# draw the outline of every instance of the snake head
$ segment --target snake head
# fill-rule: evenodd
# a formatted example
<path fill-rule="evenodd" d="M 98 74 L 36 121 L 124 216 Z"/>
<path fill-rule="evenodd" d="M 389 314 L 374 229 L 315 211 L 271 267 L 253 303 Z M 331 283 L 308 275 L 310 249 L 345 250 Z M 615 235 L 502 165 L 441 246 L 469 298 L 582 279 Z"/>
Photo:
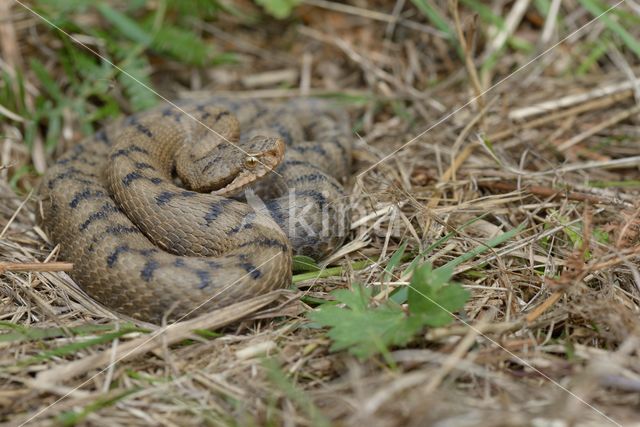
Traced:
<path fill-rule="evenodd" d="M 211 192 L 218 195 L 231 195 L 236 194 L 266 175 L 278 166 L 284 158 L 285 144 L 281 138 L 269 136 L 256 136 L 246 141 L 231 143 L 227 142 L 216 144 L 203 156 L 198 156 L 197 160 L 190 156 L 179 155 L 176 164 L 177 173 L 188 188 L 201 192 Z"/>

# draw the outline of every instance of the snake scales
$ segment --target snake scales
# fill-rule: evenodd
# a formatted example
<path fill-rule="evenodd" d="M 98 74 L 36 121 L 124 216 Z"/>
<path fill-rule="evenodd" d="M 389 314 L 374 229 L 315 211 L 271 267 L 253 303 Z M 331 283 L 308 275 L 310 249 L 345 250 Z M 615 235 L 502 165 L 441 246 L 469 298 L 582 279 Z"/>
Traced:
<path fill-rule="evenodd" d="M 213 98 L 205 101 L 183 101 L 178 108 L 168 105 L 118 121 L 67 151 L 45 174 L 40 189 L 42 202 L 38 217 L 54 243 L 60 243 L 60 257 L 75 263 L 71 275 L 91 297 L 114 310 L 135 318 L 158 323 L 165 317 L 180 318 L 213 309 L 291 284 L 291 252 L 322 258 L 342 243 L 349 225 L 348 203 L 339 180 L 348 174 L 351 148 L 346 114 L 323 100 L 301 99 L 278 105 L 251 100 Z M 244 200 L 242 189 L 252 188 Z"/>

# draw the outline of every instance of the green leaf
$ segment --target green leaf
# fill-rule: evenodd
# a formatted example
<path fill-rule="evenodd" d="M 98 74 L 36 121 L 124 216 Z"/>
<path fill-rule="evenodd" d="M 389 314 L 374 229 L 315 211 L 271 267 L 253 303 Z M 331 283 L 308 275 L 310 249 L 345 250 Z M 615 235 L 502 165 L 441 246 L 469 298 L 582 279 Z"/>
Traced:
<path fill-rule="evenodd" d="M 585 55 L 580 55 L 580 57 L 584 57 L 575 72 L 575 76 L 582 76 L 586 75 L 599 60 L 607 54 L 609 47 L 607 43 L 602 40 L 605 37 L 601 37 L 592 44 L 592 46 L 589 46 L 591 50 Z"/>
<path fill-rule="evenodd" d="M 587 185 L 597 188 L 609 188 L 613 187 L 628 188 L 640 188 L 640 180 L 624 180 L 622 181 L 589 181 Z"/>
<path fill-rule="evenodd" d="M 22 165 L 14 172 L 9 181 L 9 185 L 13 191 L 20 194 L 21 193 L 18 189 L 18 184 L 21 178 L 35 173 L 35 169 L 30 165 Z"/>
<path fill-rule="evenodd" d="M 357 286 L 352 290 L 339 290 L 332 293 L 338 302 L 345 304 L 346 308 L 341 308 L 335 303 L 325 303 L 316 311 L 309 313 L 309 318 L 319 324 L 330 328 L 328 335 L 333 341 L 331 351 L 347 350 L 355 356 L 361 359 L 366 359 L 378 353 L 388 354 L 388 347 L 394 345 L 404 345 L 412 339 L 420 325 L 412 325 L 407 322 L 407 316 L 398 305 L 388 302 L 376 308 L 369 308 L 369 299 L 372 291 L 361 286 Z"/>
<path fill-rule="evenodd" d="M 256 3 L 261 6 L 271 15 L 279 19 L 283 19 L 289 17 L 293 10 L 302 0 L 255 0 Z"/>
<path fill-rule="evenodd" d="M 58 143 L 61 132 L 62 124 L 62 114 L 60 110 L 56 109 L 50 111 L 48 119 L 48 125 L 47 129 L 45 146 L 48 152 L 52 152 Z"/>
<path fill-rule="evenodd" d="M 548 14 L 551 8 L 550 3 L 548 0 L 534 0 L 534 3 L 535 7 L 542 15 L 546 17 Z"/>
<path fill-rule="evenodd" d="M 451 322 L 454 318 L 451 314 L 461 309 L 469 297 L 469 292 L 458 284 L 448 283 L 453 273 L 453 267 L 444 267 L 433 270 L 431 265 L 428 263 L 415 270 L 408 293 L 408 303 L 410 313 L 420 318 L 423 325 L 434 327 L 443 326 Z"/>
<path fill-rule="evenodd" d="M 321 326 L 329 327 L 328 336 L 333 341 L 330 350 L 335 351 L 346 350 L 360 359 L 365 359 L 379 353 L 383 354 L 389 363 L 394 364 L 387 351 L 390 347 L 404 346 L 413 340 L 414 336 L 426 326 L 443 326 L 454 320 L 450 313 L 461 310 L 470 295 L 461 285 L 449 283 L 454 267 L 441 268 L 434 271 L 429 263 L 415 269 L 409 290 L 408 304 L 409 312 L 405 312 L 401 306 L 389 300 L 377 306 L 370 306 L 371 289 L 356 285 L 352 290 L 338 290 L 331 293 L 337 301 L 324 303 L 315 311 L 308 314 L 309 318 Z"/>
<path fill-rule="evenodd" d="M 214 17 L 219 11 L 223 10 L 226 5 L 222 5 L 219 1 L 215 0 L 167 0 L 167 5 L 170 11 L 171 10 L 182 16 L 196 16 L 201 19 Z"/>
<path fill-rule="evenodd" d="M 403 276 L 414 269 L 419 263 L 423 262 L 427 255 L 437 248 L 441 246 L 456 235 L 459 232 L 463 231 L 465 228 L 482 219 L 489 214 L 485 213 L 468 221 L 458 227 L 456 231 L 451 231 L 430 245 L 420 254 L 411 261 L 408 267 L 406 267 L 401 276 Z M 392 298 L 398 303 L 402 303 L 406 302 L 406 292 L 404 292 L 404 299 L 400 299 Z M 401 291 L 406 291 L 406 287 L 398 290 Z"/>
<path fill-rule="evenodd" d="M 503 162 L 500 159 L 496 153 L 492 142 L 488 139 L 484 137 L 480 138 L 481 143 L 482 143 L 488 151 L 491 156 L 498 164 L 498 165 L 503 166 Z"/>

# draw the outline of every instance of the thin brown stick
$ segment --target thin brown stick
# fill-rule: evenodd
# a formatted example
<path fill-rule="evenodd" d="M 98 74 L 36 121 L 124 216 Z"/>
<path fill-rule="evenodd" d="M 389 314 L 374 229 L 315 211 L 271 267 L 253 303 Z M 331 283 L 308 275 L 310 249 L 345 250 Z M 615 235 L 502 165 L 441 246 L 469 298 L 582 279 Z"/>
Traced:
<path fill-rule="evenodd" d="M 509 113 L 509 118 L 515 120 L 523 119 L 527 117 L 563 108 L 588 101 L 595 98 L 599 98 L 619 92 L 635 88 L 637 81 L 626 81 L 619 83 L 610 83 L 596 88 L 588 92 L 568 95 L 558 99 L 542 102 L 538 104 L 514 110 Z"/>
<path fill-rule="evenodd" d="M 484 315 L 480 320 L 477 327 L 469 328 L 466 334 L 458 343 L 458 344 L 454 350 L 444 362 L 441 368 L 437 370 L 435 374 L 430 380 L 425 387 L 425 391 L 430 394 L 434 392 L 446 377 L 463 359 L 475 342 L 477 337 L 482 334 L 481 330 L 495 318 L 496 310 L 491 310 Z"/>
<path fill-rule="evenodd" d="M 471 155 L 475 147 L 475 144 L 469 144 L 455 157 L 450 166 L 443 174 L 441 178 L 441 182 L 449 182 L 455 175 L 455 173 L 460 167 Z M 453 145 L 455 146 L 459 145 L 481 119 L 485 115 L 492 103 L 490 102 L 467 124 L 458 137 Z M 433 208 L 437 206 L 441 198 L 439 195 L 431 199 L 428 205 L 429 208 Z"/>
<path fill-rule="evenodd" d="M 73 264 L 66 262 L 57 262 L 37 263 L 31 262 L 33 263 L 0 263 L 0 274 L 8 271 L 17 272 L 46 272 L 67 271 L 71 271 L 73 268 Z"/>
<path fill-rule="evenodd" d="M 548 298 L 525 317 L 527 324 L 529 324 L 533 322 L 549 308 L 559 301 L 564 293 L 564 289 L 556 291 Z"/>
<path fill-rule="evenodd" d="M 483 92 L 474 62 L 470 44 L 465 37 L 462 27 L 458 10 L 458 0 L 449 0 L 449 7 L 454 19 L 457 37 L 465 57 L 465 65 L 480 109 L 484 108 L 485 102 Z M 470 40 L 476 27 L 475 22 L 469 35 Z"/>
<path fill-rule="evenodd" d="M 491 190 L 504 191 L 508 192 L 521 190 L 538 196 L 556 198 L 560 197 L 575 201 L 599 203 L 612 203 L 612 200 L 603 199 L 597 196 L 585 193 L 561 190 L 548 187 L 532 185 L 530 186 L 519 186 L 514 183 L 502 181 L 487 181 L 478 183 L 479 187 Z"/>
<path fill-rule="evenodd" d="M 526 129 L 536 128 L 548 123 L 590 111 L 605 108 L 633 96 L 633 90 L 625 90 L 625 91 L 613 94 L 604 98 L 594 100 L 563 111 L 553 113 L 510 128 L 496 132 L 492 134 L 488 135 L 487 139 L 492 142 L 495 142 L 509 137 L 516 133 Z"/>
<path fill-rule="evenodd" d="M 393 24 L 397 24 L 419 31 L 434 35 L 443 38 L 447 37 L 445 33 L 430 26 L 402 18 L 402 17 L 363 8 L 353 6 L 336 2 L 332 2 L 324 0 L 304 0 L 304 4 L 347 14 L 358 16 L 377 21 Z"/>
<path fill-rule="evenodd" d="M 564 151 L 601 131 L 622 121 L 640 112 L 640 105 L 636 105 L 631 108 L 614 115 L 608 119 L 593 126 L 587 130 L 577 135 L 558 145 L 558 151 Z"/>

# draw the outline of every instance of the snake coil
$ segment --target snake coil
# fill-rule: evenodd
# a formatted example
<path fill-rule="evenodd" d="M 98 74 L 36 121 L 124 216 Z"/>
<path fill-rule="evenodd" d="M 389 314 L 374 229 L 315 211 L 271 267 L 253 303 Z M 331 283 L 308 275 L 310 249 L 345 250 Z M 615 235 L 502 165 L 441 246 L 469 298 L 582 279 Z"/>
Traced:
<path fill-rule="evenodd" d="M 351 155 L 350 133 L 345 113 L 326 101 L 304 98 L 281 104 L 268 104 L 257 101 L 214 98 L 204 101 L 183 101 L 178 108 L 165 104 L 153 110 L 118 121 L 67 151 L 45 174 L 41 186 L 42 203 L 39 218 L 54 243 L 60 244 L 60 257 L 75 263 L 71 275 L 92 298 L 113 309 L 135 318 L 158 323 L 167 314 L 174 319 L 201 313 L 290 284 L 291 252 L 321 258 L 343 243 L 349 227 L 348 199 L 339 181 L 348 175 Z M 246 204 L 241 192 L 251 188 Z"/>

